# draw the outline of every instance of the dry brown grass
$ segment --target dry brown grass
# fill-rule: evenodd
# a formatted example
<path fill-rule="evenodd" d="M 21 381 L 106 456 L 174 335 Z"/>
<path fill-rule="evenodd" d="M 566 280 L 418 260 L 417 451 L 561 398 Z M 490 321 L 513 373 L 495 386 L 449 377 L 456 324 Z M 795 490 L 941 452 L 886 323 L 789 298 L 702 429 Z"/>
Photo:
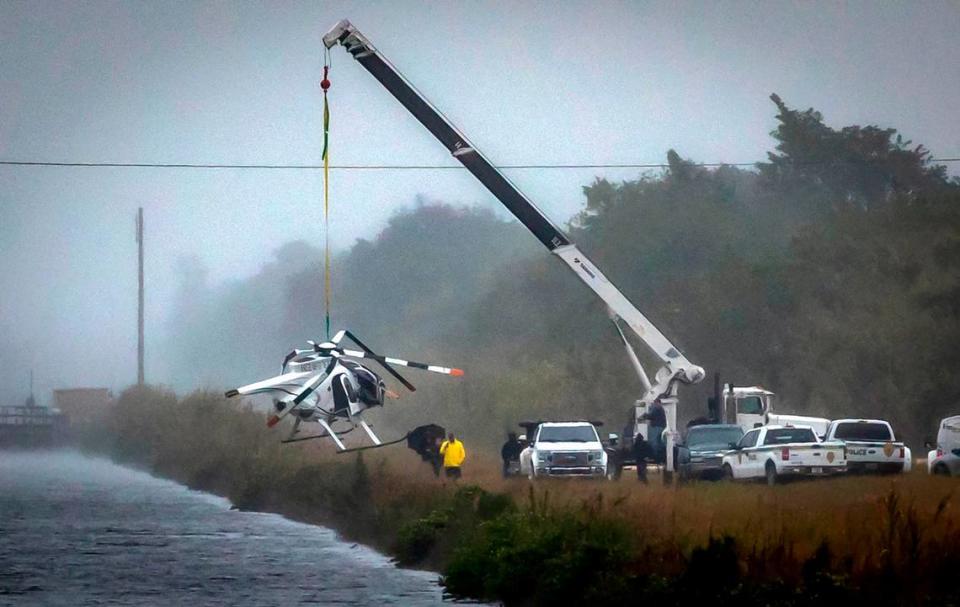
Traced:
<path fill-rule="evenodd" d="M 402 445 L 356 454 L 338 455 L 327 441 L 279 445 L 280 433 L 266 429 L 262 414 L 226 402 L 217 395 L 198 393 L 179 400 L 169 393 L 131 390 L 124 394 L 112 416 L 89 437 L 97 448 L 190 485 L 227 496 L 242 507 L 278 511 L 302 520 L 331 525 L 349 537 L 391 551 L 404 530 L 426 520 L 446 521 L 433 549 L 422 562 L 443 569 L 453 555 L 453 547 L 475 536 L 483 520 L 459 510 L 466 504 L 457 491 L 472 484 L 490 493 L 508 495 L 519 509 L 537 513 L 533 520 L 604 520 L 632 535 L 632 555 L 626 576 L 657 576 L 682 580 L 696 553 L 718 538 L 732 537 L 736 544 L 736 559 L 747 578 L 803 585 L 803 566 L 829 545 L 829 557 L 819 569 L 850 580 L 853 588 L 887 582 L 905 589 L 898 600 L 954 584 L 943 572 L 960 562 L 960 481 L 929 476 L 924 469 L 900 476 L 839 478 L 797 482 L 776 486 L 704 482 L 665 487 L 654 474 L 646 486 L 627 473 L 618 481 L 554 480 L 531 483 L 523 478 L 502 479 L 499 455 L 467 444 L 468 456 L 461 482 L 434 477 L 431 467 Z"/>
<path fill-rule="evenodd" d="M 757 484 L 699 482 L 676 486 L 665 486 L 654 476 L 648 486 L 626 477 L 616 482 L 553 481 L 537 483 L 536 492 L 548 494 L 553 503 L 561 507 L 579 507 L 591 501 L 602 501 L 604 513 L 629 519 L 640 535 L 689 546 L 703 544 L 710 536 L 729 535 L 751 544 L 789 543 L 803 554 L 810 554 L 826 539 L 835 550 L 852 552 L 879 554 L 886 547 L 874 545 L 878 530 L 898 521 L 891 521 L 891 512 L 910 510 L 921 525 L 925 534 L 946 534 L 960 529 L 960 484 L 956 480 L 929 476 L 922 470 L 898 476 L 872 477 L 853 476 L 795 482 L 774 487 Z M 529 491 L 529 481 L 497 478 L 486 470 L 475 479 L 485 488 L 507 492 L 522 499 Z M 896 495 L 897 504 L 890 504 L 891 495 Z"/>

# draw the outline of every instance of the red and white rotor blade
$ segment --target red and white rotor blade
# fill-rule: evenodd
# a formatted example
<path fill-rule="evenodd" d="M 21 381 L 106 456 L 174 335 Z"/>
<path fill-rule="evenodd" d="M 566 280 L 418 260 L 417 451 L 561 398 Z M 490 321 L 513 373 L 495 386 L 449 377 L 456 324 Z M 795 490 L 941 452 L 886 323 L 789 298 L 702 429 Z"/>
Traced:
<path fill-rule="evenodd" d="M 456 368 L 451 368 L 390 357 L 374 355 L 358 350 L 351 350 L 343 349 L 343 355 L 353 358 L 357 358 L 374 360 L 391 365 L 401 366 L 425 370 L 437 373 L 455 376 L 463 376 L 464 372 L 460 369 Z"/>

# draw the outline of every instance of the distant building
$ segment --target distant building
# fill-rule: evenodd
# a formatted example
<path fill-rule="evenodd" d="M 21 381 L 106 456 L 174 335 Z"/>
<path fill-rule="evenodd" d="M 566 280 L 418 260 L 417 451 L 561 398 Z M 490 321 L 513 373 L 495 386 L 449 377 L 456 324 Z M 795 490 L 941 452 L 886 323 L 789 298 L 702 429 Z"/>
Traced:
<path fill-rule="evenodd" d="M 23 406 L 0 406 L 0 447 L 46 447 L 59 443 L 64 438 L 65 424 L 65 417 L 58 409 L 38 406 L 32 394 Z"/>
<path fill-rule="evenodd" d="M 85 425 L 98 419 L 112 403 L 113 399 L 112 393 L 106 388 L 69 388 L 53 390 L 54 406 L 69 418 L 71 425 Z"/>

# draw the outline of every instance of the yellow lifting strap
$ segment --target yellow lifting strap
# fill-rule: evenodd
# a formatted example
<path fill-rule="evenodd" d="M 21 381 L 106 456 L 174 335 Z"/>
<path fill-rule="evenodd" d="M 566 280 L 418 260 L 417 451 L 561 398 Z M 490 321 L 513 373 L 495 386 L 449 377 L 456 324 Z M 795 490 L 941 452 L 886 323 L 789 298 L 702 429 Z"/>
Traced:
<path fill-rule="evenodd" d="M 321 85 L 323 92 L 323 149 L 322 153 L 323 167 L 324 224 L 324 284 L 325 318 L 326 340 L 330 339 L 331 296 L 329 226 L 329 128 L 330 116 L 327 95 L 330 84 L 328 77 L 330 67 L 328 54 L 325 56 L 324 75 Z"/>

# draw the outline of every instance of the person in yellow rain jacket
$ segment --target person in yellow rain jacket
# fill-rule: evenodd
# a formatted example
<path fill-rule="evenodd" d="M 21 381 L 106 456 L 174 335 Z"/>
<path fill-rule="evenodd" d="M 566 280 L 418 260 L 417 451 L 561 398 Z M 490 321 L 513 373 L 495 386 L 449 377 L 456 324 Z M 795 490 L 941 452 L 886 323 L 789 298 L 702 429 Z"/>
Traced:
<path fill-rule="evenodd" d="M 461 477 L 461 467 L 466 455 L 464 446 L 462 442 L 457 440 L 453 432 L 450 432 L 447 440 L 443 441 L 440 447 L 440 453 L 443 459 L 443 465 L 447 478 L 458 479 Z"/>

